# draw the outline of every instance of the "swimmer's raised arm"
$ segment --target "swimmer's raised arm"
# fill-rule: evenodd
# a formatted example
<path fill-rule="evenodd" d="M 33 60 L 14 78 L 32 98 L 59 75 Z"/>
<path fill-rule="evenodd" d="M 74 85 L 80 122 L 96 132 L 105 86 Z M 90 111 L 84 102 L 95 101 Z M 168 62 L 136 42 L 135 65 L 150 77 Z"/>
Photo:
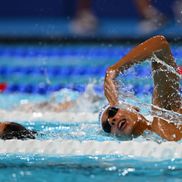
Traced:
<path fill-rule="evenodd" d="M 105 78 L 104 86 L 105 94 L 111 106 L 117 105 L 119 103 L 118 99 L 118 95 L 117 84 L 114 79 L 118 76 L 118 74 L 122 73 L 136 63 L 140 63 L 148 58 L 152 63 L 153 77 L 154 82 L 153 103 L 153 111 L 163 109 L 173 111 L 182 114 L 181 101 L 181 96 L 179 90 L 180 83 L 179 85 L 180 76 L 176 73 L 177 66 L 171 52 L 169 44 L 164 36 L 155 36 L 142 43 L 134 48 L 125 56 L 121 59 L 115 64 L 108 68 Z M 160 118 L 154 114 L 154 118 L 150 130 L 158 134 L 162 137 L 168 140 L 176 141 L 182 139 L 182 126 L 179 122 L 178 127 L 173 123 L 169 123 L 167 120 Z M 150 58 L 154 57 L 154 59 L 150 59 Z M 170 122 L 175 122 L 171 120 L 170 120 Z"/>
<path fill-rule="evenodd" d="M 167 41 L 164 36 L 162 36 L 158 35 L 151 38 L 140 44 L 131 50 L 127 55 L 122 58 L 116 63 L 108 68 L 105 77 L 104 87 L 105 95 L 111 105 L 117 105 L 118 103 L 118 98 L 117 83 L 115 82 L 115 78 L 121 73 L 125 70 L 129 68 L 136 63 L 139 63 L 147 59 L 151 58 L 154 54 L 154 53 L 159 55 L 156 55 L 163 60 L 162 61 L 175 68 L 176 68 L 176 66 L 175 62 L 171 53 L 170 47 Z M 155 79 L 154 77 L 154 81 L 155 83 Z"/>

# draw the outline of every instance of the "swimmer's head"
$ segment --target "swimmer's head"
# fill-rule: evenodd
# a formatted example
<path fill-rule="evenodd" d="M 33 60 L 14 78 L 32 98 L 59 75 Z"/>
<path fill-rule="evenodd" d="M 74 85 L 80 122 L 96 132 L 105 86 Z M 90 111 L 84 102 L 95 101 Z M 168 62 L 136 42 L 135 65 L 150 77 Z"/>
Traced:
<path fill-rule="evenodd" d="M 107 105 L 102 110 L 99 119 L 100 122 L 103 130 L 108 133 L 111 133 L 118 136 L 125 136 L 138 135 L 142 132 L 140 132 L 140 128 L 136 127 L 138 126 L 138 123 L 144 118 L 139 112 L 139 108 L 138 108 L 134 106 L 128 105 L 125 108 L 115 107 Z M 138 130 L 139 128 L 139 132 Z"/>

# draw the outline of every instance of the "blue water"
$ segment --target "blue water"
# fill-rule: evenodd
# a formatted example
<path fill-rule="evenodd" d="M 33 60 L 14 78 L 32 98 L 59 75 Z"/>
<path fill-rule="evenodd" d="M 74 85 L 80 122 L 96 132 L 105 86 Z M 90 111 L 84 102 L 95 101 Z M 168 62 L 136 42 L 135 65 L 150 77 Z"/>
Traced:
<path fill-rule="evenodd" d="M 8 154 L 0 155 L 0 181 L 33 181 L 37 182 L 42 181 L 91 181 L 105 181 L 106 179 L 110 181 L 139 181 L 179 181 L 182 177 L 182 159 L 176 159 L 172 158 L 167 160 L 161 160 L 149 158 L 131 156 L 113 155 L 89 155 L 76 156 L 72 155 L 66 156 L 47 155 L 27 154 L 22 155 L 14 153 L 14 155 Z M 24 122 L 22 123 L 30 129 L 35 129 L 40 132 L 36 140 L 59 139 L 69 139 L 79 141 L 93 140 L 94 141 L 122 141 L 121 139 L 105 134 L 99 129 L 98 123 L 95 122 L 89 123 L 84 122 L 80 123 L 60 123 L 54 122 L 48 123 L 42 122 L 34 123 Z M 78 135 L 81 131 L 83 135 Z M 145 141 L 144 137 L 141 141 Z M 59 146 L 60 148 L 65 146 Z"/>
<path fill-rule="evenodd" d="M 42 46 L 41 48 L 38 46 L 1 46 L 0 47 L 0 82 L 7 82 L 9 90 L 0 95 L 0 108 L 10 113 L 24 101 L 31 103 L 37 103 L 51 100 L 53 89 L 60 83 L 63 87 L 76 88 L 77 90 L 69 92 L 69 98 L 74 99 L 78 98 L 85 91 L 77 88 L 82 86 L 85 88 L 88 83 L 94 83 L 97 88 L 95 91 L 101 99 L 100 104 L 95 106 L 97 111 L 104 101 L 102 85 L 103 85 L 103 78 L 105 69 L 129 51 L 132 46 L 90 45 L 68 46 Z M 88 181 L 94 181 L 96 182 L 103 181 L 181 181 L 182 175 L 182 158 L 177 158 L 156 160 L 149 157 L 146 158 L 142 157 L 114 155 L 96 155 L 90 156 L 86 155 L 78 156 L 67 156 L 28 154 L 16 154 L 1 154 L 0 159 L 0 181 L 11 181 L 15 182 L 24 181 L 47 182 L 51 181 L 55 182 L 60 181 L 77 181 L 81 182 Z M 81 141 L 85 141 L 89 140 L 96 141 L 116 141 L 121 142 L 126 139 L 119 138 L 106 134 L 100 130 L 99 124 L 97 120 L 90 122 L 84 121 L 75 123 L 73 122 L 55 121 L 45 122 L 43 118 L 42 121 L 31 121 L 31 123 L 28 118 L 20 122 L 27 127 L 38 131 L 37 139 L 42 141 L 58 139 Z M 125 77 L 120 79 L 129 87 L 134 86 L 134 92 L 144 103 L 151 104 L 151 93 L 150 88 L 152 85 L 150 64 L 146 63 L 133 69 L 129 70 Z M 172 49 L 177 60 L 178 66 L 182 64 L 181 46 L 173 46 Z M 36 86 L 49 85 L 49 89 L 44 92 L 36 91 L 40 88 Z M 14 91 L 9 87 L 14 84 L 18 85 L 18 89 Z M 91 109 L 88 105 L 81 106 L 89 109 L 94 115 L 96 111 Z M 139 139 L 133 139 L 136 141 L 148 141 L 144 136 Z M 64 100 L 65 95 L 61 95 L 56 99 Z M 146 87 L 146 93 L 141 92 L 141 87 Z M 30 90 L 30 84 L 33 88 L 35 89 Z M 86 68 L 88 72 L 83 72 Z M 78 113 L 83 110 L 77 110 Z M 150 141 L 154 141 L 151 137 Z M 65 146 L 59 146 L 60 148 Z"/>
<path fill-rule="evenodd" d="M 181 167 L 182 163 L 182 159 L 171 160 L 167 160 L 160 162 L 155 161 L 149 162 L 143 159 L 135 159 L 127 157 L 119 156 L 86 156 L 82 157 L 78 156 L 66 157 L 36 156 L 14 156 L 8 155 L 6 156 L 0 156 L 1 161 L 1 165 L 0 171 L 2 175 L 0 177 L 0 181 L 33 181 L 37 182 L 42 181 L 87 181 L 89 182 L 94 181 L 105 181 L 106 179 L 109 181 L 150 181 L 174 181 L 176 182 L 181 181 L 182 175 L 182 169 Z"/>

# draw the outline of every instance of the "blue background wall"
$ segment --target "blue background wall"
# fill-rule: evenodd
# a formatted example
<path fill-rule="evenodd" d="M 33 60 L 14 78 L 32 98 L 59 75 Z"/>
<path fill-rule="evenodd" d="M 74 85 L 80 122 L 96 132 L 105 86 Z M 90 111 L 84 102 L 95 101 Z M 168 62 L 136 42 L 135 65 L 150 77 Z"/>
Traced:
<path fill-rule="evenodd" d="M 23 0 L 8 0 L 4 1 L 1 1 L 0 12 L 0 17 L 64 17 L 73 16 L 75 9 L 76 4 L 76 0 L 27 0 L 29 1 Z M 133 0 L 93 0 L 92 7 L 94 12 L 95 12 L 98 17 L 115 17 L 122 18 L 120 17 L 127 18 L 136 18 L 140 17 L 134 5 Z M 155 5 L 163 12 L 169 17 L 173 17 L 172 13 L 171 6 L 174 1 L 175 0 L 153 0 L 153 4 Z"/>

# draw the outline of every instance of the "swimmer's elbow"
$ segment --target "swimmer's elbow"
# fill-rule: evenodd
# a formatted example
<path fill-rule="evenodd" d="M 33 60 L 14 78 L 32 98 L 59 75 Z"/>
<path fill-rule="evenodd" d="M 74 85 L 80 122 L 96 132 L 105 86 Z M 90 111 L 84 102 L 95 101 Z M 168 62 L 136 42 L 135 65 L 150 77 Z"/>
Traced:
<path fill-rule="evenodd" d="M 168 49 L 169 45 L 169 44 L 165 36 L 161 35 L 157 35 L 153 37 L 154 41 L 155 39 L 159 45 L 161 45 L 162 48 L 166 48 L 167 47 Z"/>
<path fill-rule="evenodd" d="M 163 35 L 157 35 L 152 38 L 153 39 L 157 39 L 159 41 L 163 41 L 161 42 L 165 41 L 163 42 L 167 41 L 166 37 Z"/>

